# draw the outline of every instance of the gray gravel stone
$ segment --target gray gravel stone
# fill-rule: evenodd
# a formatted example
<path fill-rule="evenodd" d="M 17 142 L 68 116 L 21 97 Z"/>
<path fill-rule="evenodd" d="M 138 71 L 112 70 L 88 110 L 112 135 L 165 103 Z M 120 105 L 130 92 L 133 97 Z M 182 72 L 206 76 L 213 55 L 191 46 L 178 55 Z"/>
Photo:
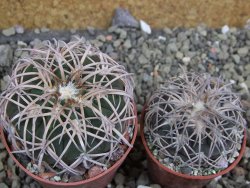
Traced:
<path fill-rule="evenodd" d="M 151 188 L 151 187 L 143 185 L 138 185 L 137 188 Z"/>
<path fill-rule="evenodd" d="M 119 173 L 117 173 L 114 178 L 114 180 L 117 185 L 122 184 L 124 184 L 125 180 L 125 176 L 123 174 Z"/>
<path fill-rule="evenodd" d="M 146 172 L 142 172 L 144 173 L 141 173 L 136 182 L 137 185 L 148 185 L 149 184 L 149 180 L 148 176 Z"/>
<path fill-rule="evenodd" d="M 120 184 L 121 185 L 117 185 L 116 188 L 124 188 L 124 186 Z"/>
<path fill-rule="evenodd" d="M 179 50 L 176 54 L 176 58 L 179 60 L 183 58 L 183 52 L 182 54 Z"/>
<path fill-rule="evenodd" d="M 153 188 L 160 188 L 162 187 L 158 184 L 151 184 L 150 187 Z"/>
<path fill-rule="evenodd" d="M 11 188 L 20 188 L 21 186 L 20 181 L 17 179 L 13 180 L 13 181 L 11 185 Z"/>
<path fill-rule="evenodd" d="M 4 167 L 2 161 L 0 161 L 0 171 L 4 170 Z"/>
<path fill-rule="evenodd" d="M 1 171 L 0 174 L 0 180 L 4 180 L 2 179 L 6 178 L 6 172 L 5 171 Z"/>
<path fill-rule="evenodd" d="M 45 32 L 49 32 L 51 30 L 49 28 L 43 27 L 39 30 L 43 33 Z"/>
<path fill-rule="evenodd" d="M 16 25 L 15 28 L 16 33 L 21 34 L 25 33 L 24 32 L 24 27 L 20 25 Z"/>
<path fill-rule="evenodd" d="M 95 33 L 95 28 L 89 26 L 88 25 L 87 30 L 90 35 L 95 35 L 96 31 Z"/>
<path fill-rule="evenodd" d="M 129 27 L 139 28 L 139 22 L 132 16 L 128 10 L 121 8 L 117 8 L 115 11 L 114 17 L 112 19 L 112 26 Z"/>
<path fill-rule="evenodd" d="M 8 186 L 4 183 L 0 183 L 0 188 L 8 188 Z"/>
<path fill-rule="evenodd" d="M 132 47 L 131 41 L 128 39 L 124 42 L 123 46 L 128 49 Z"/>
<path fill-rule="evenodd" d="M 147 64 L 148 62 L 147 58 L 143 55 L 140 55 L 138 60 L 140 64 Z"/>
<path fill-rule="evenodd" d="M 2 30 L 2 34 L 8 37 L 14 35 L 15 33 L 15 28 L 13 27 L 12 27 Z"/>
<path fill-rule="evenodd" d="M 30 186 L 26 184 L 25 184 L 21 187 L 24 188 L 30 188 Z"/>
<path fill-rule="evenodd" d="M 29 176 L 28 175 L 25 179 L 25 183 L 28 184 L 30 184 L 32 180 L 33 179 Z"/>
<path fill-rule="evenodd" d="M 116 40 L 116 42 L 115 40 L 113 44 L 114 46 L 115 47 L 119 47 L 120 46 L 122 41 L 120 40 Z"/>
<path fill-rule="evenodd" d="M 240 63 L 240 56 L 236 54 L 232 55 L 232 57 L 235 63 L 238 64 Z"/>
<path fill-rule="evenodd" d="M 167 47 L 171 52 L 177 52 L 178 50 L 176 43 L 169 43 Z"/>
<path fill-rule="evenodd" d="M 13 51 L 11 47 L 9 46 L 11 45 L 0 45 L 0 67 L 6 66 L 10 66 L 11 64 L 11 62 L 13 58 Z"/>
<path fill-rule="evenodd" d="M 248 53 L 248 47 L 241 47 L 243 48 L 239 48 L 237 51 L 240 57 L 245 57 Z"/>

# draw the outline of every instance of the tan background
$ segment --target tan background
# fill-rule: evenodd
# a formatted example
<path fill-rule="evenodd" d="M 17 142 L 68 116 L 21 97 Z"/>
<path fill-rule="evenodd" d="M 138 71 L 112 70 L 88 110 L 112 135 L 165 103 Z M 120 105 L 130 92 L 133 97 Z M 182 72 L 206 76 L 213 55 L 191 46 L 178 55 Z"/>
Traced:
<path fill-rule="evenodd" d="M 10 27 L 14 25 L 19 24 L 27 28 L 47 27 L 55 29 L 76 28 L 86 28 L 86 26 L 92 26 L 98 28 L 105 28 L 109 26 L 114 12 L 114 9 L 119 6 L 129 9 L 134 16 L 138 19 L 143 19 L 153 27 L 157 28 L 182 26 L 187 27 L 191 27 L 203 23 L 211 27 L 219 27 L 226 24 L 233 26 L 241 27 L 245 24 L 246 20 L 250 18 L 250 0 L 0 0 L 0 27 L 1 29 Z"/>

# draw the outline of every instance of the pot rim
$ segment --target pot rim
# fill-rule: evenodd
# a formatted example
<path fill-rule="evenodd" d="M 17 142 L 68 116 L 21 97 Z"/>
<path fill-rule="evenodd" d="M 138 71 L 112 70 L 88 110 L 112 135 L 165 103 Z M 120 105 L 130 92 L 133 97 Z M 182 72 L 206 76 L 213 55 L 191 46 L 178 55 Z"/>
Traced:
<path fill-rule="evenodd" d="M 28 175 L 30 176 L 37 181 L 42 183 L 45 184 L 59 186 L 68 186 L 68 187 L 72 186 L 76 186 L 86 184 L 94 181 L 100 178 L 113 171 L 117 166 L 121 165 L 133 147 L 128 147 L 126 151 L 120 159 L 115 162 L 112 166 L 105 171 L 98 175 L 94 177 L 79 181 L 75 182 L 71 182 L 67 183 L 63 182 L 54 182 L 47 179 L 44 179 L 32 173 L 23 166 L 16 158 L 11 151 L 11 150 L 7 142 L 5 137 L 3 128 L 0 125 L 0 135 L 2 142 L 4 145 L 8 153 L 15 162 L 17 165 L 19 167 Z M 138 128 L 138 118 L 136 114 L 137 113 L 136 109 L 136 105 L 134 103 L 134 109 L 136 117 L 135 118 L 135 123 L 133 132 L 134 132 L 133 136 L 130 142 L 133 146 L 134 144 L 137 136 Z"/>
<path fill-rule="evenodd" d="M 157 166 L 166 171 L 170 173 L 185 179 L 196 180 L 209 180 L 219 176 L 221 176 L 227 173 L 233 169 L 239 162 L 243 156 L 246 146 L 246 130 L 244 127 L 244 137 L 242 143 L 242 144 L 239 155 L 235 160 L 234 162 L 230 164 L 230 166 L 223 170 L 218 173 L 210 175 L 202 176 L 193 176 L 180 173 L 170 169 L 165 166 L 156 159 L 148 147 L 148 145 L 147 145 L 144 133 L 144 118 L 147 105 L 144 105 L 141 115 L 140 122 L 140 129 L 141 139 L 144 147 L 146 151 L 147 155 Z"/>

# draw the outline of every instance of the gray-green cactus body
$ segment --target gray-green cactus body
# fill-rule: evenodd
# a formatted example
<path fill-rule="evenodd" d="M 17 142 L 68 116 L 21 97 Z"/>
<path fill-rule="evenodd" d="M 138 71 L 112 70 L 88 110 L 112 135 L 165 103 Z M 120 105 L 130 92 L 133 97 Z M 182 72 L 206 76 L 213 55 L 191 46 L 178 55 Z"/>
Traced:
<path fill-rule="evenodd" d="M 128 129 L 130 125 L 134 125 L 135 118 L 133 102 L 133 83 L 129 74 L 124 69 L 124 67 L 118 64 L 108 56 L 102 53 L 97 49 L 87 44 L 81 39 L 67 43 L 60 41 L 55 41 L 55 45 L 48 42 L 40 49 L 31 49 L 29 57 L 19 60 L 14 67 L 9 86 L 2 94 L 0 103 L 1 113 L 1 118 L 4 123 L 4 127 L 8 134 L 16 153 L 22 153 L 27 155 L 40 169 L 44 161 L 52 167 L 56 167 L 58 172 L 70 172 L 76 174 L 81 174 L 87 169 L 94 165 L 98 165 L 103 167 L 107 167 L 112 159 L 112 155 L 119 151 L 122 145 L 126 145 L 131 146 L 125 135 L 128 133 Z"/>

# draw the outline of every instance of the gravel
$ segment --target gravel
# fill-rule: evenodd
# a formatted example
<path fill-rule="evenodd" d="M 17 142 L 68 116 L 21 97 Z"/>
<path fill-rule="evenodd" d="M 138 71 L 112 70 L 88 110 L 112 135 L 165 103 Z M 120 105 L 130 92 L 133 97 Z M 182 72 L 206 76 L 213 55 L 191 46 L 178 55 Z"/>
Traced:
<path fill-rule="evenodd" d="M 11 36 L 15 34 L 15 28 L 13 27 L 12 27 L 2 30 L 2 34 L 8 37 L 9 36 Z"/>
<path fill-rule="evenodd" d="M 12 65 L 11 64 L 11 63 L 13 56 L 13 51 L 10 45 L 0 45 L 0 67 L 4 67 Z"/>
<path fill-rule="evenodd" d="M 54 37 L 68 41 L 74 35 L 83 36 L 93 44 L 99 47 L 102 51 L 107 53 L 113 58 L 124 65 L 129 72 L 134 73 L 133 77 L 135 82 L 135 99 L 139 117 L 145 103 L 153 91 L 163 83 L 168 78 L 176 75 L 182 71 L 180 65 L 183 69 L 201 72 L 207 72 L 215 76 L 221 76 L 232 83 L 233 88 L 241 96 L 246 118 L 249 126 L 250 116 L 250 98 L 249 94 L 250 84 L 250 31 L 247 27 L 242 29 L 225 27 L 220 29 L 211 29 L 204 26 L 189 29 L 177 28 L 172 29 L 166 28 L 159 30 L 155 30 L 149 35 L 139 29 L 139 23 L 136 19 L 137 26 L 132 28 L 125 23 L 121 24 L 122 28 L 117 27 L 118 23 L 106 30 L 98 30 L 89 26 L 86 31 L 81 31 L 75 30 L 73 35 L 69 31 L 59 33 L 43 28 L 31 31 L 14 28 L 2 31 L 2 36 L 0 33 L 0 75 L 1 91 L 5 88 L 8 81 L 7 73 L 13 61 L 20 57 L 24 57 L 28 54 L 15 50 L 20 48 L 27 47 L 39 46 L 44 39 Z M 139 137 L 131 153 L 116 174 L 113 181 L 107 186 L 111 188 L 127 188 L 142 187 L 160 188 L 161 186 L 150 181 L 148 174 L 147 162 Z M 245 188 L 250 187 L 250 127 L 247 127 L 248 136 L 246 152 L 238 166 L 234 170 L 227 174 L 210 182 L 207 188 Z M 8 156 L 6 151 L 0 143 L 0 187 L 20 187 L 29 188 L 34 187 L 39 188 L 41 186 L 19 169 Z M 64 177 L 65 181 L 68 181 L 68 177 Z M 183 169 L 184 172 L 189 169 Z"/>
<path fill-rule="evenodd" d="M 132 16 L 128 10 L 121 8 L 117 8 L 115 11 L 115 13 L 112 20 L 112 26 L 128 27 L 137 28 L 139 27 L 139 24 L 137 20 Z"/>

